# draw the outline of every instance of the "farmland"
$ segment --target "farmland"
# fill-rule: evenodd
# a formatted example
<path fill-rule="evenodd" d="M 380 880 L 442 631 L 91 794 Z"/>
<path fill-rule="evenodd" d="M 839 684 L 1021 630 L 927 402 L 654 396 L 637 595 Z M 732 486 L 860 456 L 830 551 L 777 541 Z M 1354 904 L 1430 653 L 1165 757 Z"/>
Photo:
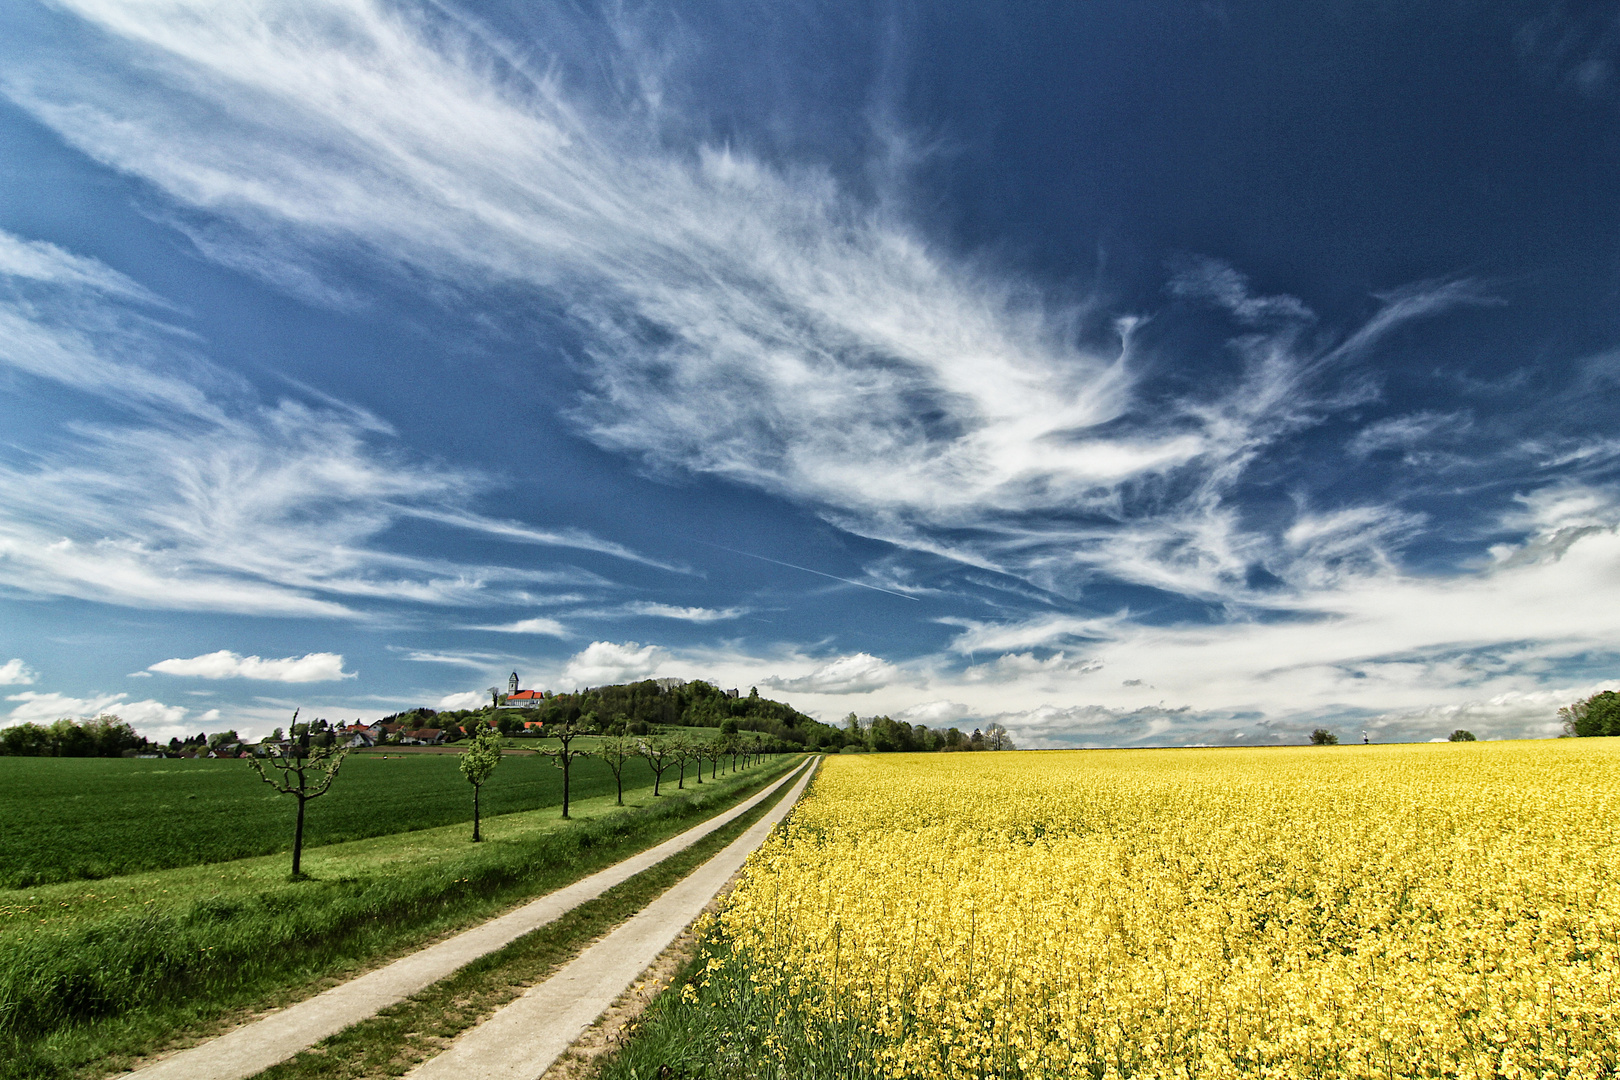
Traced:
<path fill-rule="evenodd" d="M 1428 746 L 1026 753 L 1013 755 L 831 758 L 788 826 L 755 857 L 731 903 L 708 932 L 705 957 L 683 993 L 666 995 L 606 1076 L 651 1075 L 664 1060 L 691 1076 L 1124 1077 L 1615 1076 L 1620 1053 L 1620 798 L 1616 739 Z"/>
<path fill-rule="evenodd" d="M 149 1048 L 181 1031 L 205 1028 L 227 1010 L 299 993 L 314 980 L 350 969 L 485 917 L 522 898 L 547 891 L 676 833 L 757 788 L 800 759 L 768 759 L 712 782 L 652 798 L 650 784 L 626 792 L 626 807 L 616 807 L 610 791 L 575 799 L 573 821 L 562 821 L 554 807 L 485 818 L 486 843 L 471 844 L 465 822 L 318 846 L 305 854 L 309 880 L 289 881 L 287 855 L 277 854 L 0 891 L 0 1078 L 53 1076 Z M 426 777 L 430 768 L 455 770 L 454 755 L 425 755 L 407 760 Z M 516 766 L 555 774 L 544 761 L 505 760 L 496 774 Z M 283 838 L 291 808 L 283 804 L 272 821 Z M 179 763 L 238 769 L 252 777 L 240 761 Z M 178 763 L 110 761 L 107 766 Z M 37 765 L 78 764 L 54 759 L 36 760 Z"/>
<path fill-rule="evenodd" d="M 237 859 L 280 851 L 291 845 L 291 804 L 263 785 L 243 761 L 203 759 L 129 760 L 125 759 L 0 757 L 0 888 L 13 888 Z M 315 846 L 471 821 L 472 795 L 452 753 L 367 753 L 350 755 L 330 793 L 310 805 L 305 844 Z M 535 754 L 509 753 L 482 792 L 483 814 L 495 815 L 561 805 L 561 772 Z M 612 776 L 600 760 L 584 759 L 573 767 L 572 795 L 585 800 L 613 792 Z M 643 762 L 631 762 L 625 771 L 627 789 L 652 788 L 652 775 Z"/>

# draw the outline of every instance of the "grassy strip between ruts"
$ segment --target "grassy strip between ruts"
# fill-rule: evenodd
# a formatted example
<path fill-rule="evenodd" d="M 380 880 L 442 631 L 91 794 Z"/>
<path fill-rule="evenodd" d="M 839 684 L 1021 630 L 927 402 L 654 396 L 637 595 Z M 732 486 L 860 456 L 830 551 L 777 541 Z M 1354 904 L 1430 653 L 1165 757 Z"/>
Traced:
<path fill-rule="evenodd" d="M 535 836 L 525 843 L 466 845 L 457 856 L 421 866 L 419 872 L 375 878 L 319 880 L 222 903 L 206 899 L 153 914 L 134 913 L 44 931 L 32 939 L 11 939 L 0 961 L 0 1080 L 94 1075 L 126 1068 L 132 1056 L 208 1034 L 248 1009 L 282 1005 L 593 872 L 673 836 L 779 777 L 800 759 L 770 761 L 697 790 L 689 789 L 645 809 L 613 813 Z"/>
<path fill-rule="evenodd" d="M 444 1050 L 456 1037 L 558 970 L 591 943 L 643 908 L 747 830 L 789 793 L 785 790 L 692 846 L 502 949 L 479 960 L 415 996 L 337 1034 L 260 1075 L 261 1080 L 370 1080 L 398 1075 Z"/>

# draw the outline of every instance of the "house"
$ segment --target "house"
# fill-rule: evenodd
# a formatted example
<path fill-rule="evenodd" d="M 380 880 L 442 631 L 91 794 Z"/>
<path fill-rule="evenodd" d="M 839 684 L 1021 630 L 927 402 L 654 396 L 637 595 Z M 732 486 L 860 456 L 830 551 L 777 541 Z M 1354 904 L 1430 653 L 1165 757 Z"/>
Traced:
<path fill-rule="evenodd" d="M 735 688 L 723 691 L 724 698 L 732 699 L 738 699 L 740 696 L 740 690 Z"/>
<path fill-rule="evenodd" d="M 402 733 L 401 743 L 405 745 L 440 745 L 444 740 L 445 732 L 441 729 L 418 729 Z"/>
<path fill-rule="evenodd" d="M 532 690 L 521 690 L 506 696 L 506 707 L 535 707 L 544 700 L 544 691 Z"/>
<path fill-rule="evenodd" d="M 524 721 L 524 730 L 530 733 L 541 734 L 544 726 L 544 721 Z"/>

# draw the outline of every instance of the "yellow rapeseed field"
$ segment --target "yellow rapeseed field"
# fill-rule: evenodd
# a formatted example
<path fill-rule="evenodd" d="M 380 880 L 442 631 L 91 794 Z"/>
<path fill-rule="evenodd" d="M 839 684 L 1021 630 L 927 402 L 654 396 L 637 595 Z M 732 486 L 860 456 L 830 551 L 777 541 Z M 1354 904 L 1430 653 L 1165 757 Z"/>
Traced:
<path fill-rule="evenodd" d="M 850 756 L 829 759 L 788 826 L 757 855 L 715 930 L 727 946 L 710 961 L 710 981 L 745 986 L 760 1038 L 808 1041 L 855 1075 L 923 1077 L 1615 1077 L 1620 1035 L 1620 833 L 1615 778 L 1620 739 L 1414 746 Z"/>

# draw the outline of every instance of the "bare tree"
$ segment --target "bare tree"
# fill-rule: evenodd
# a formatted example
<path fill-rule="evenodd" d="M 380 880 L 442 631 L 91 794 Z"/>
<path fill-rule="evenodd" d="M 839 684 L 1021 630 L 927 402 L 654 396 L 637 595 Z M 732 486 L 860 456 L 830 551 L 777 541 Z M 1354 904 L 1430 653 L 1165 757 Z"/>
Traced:
<path fill-rule="evenodd" d="M 622 787 L 622 776 L 625 764 L 629 760 L 639 755 L 639 750 L 635 742 L 627 736 L 621 735 L 607 738 L 599 747 L 598 754 L 608 767 L 615 779 L 617 791 L 617 805 L 623 806 Z"/>
<path fill-rule="evenodd" d="M 538 752 L 551 759 L 554 767 L 560 768 L 563 774 L 562 819 L 570 818 L 570 777 L 571 765 L 574 759 L 591 756 L 589 751 L 571 749 L 571 743 L 583 732 L 571 718 L 564 723 L 551 727 L 544 732 L 545 737 L 557 739 L 558 745 L 554 748 L 543 748 Z M 595 718 L 592 712 L 581 718 L 586 721 L 585 726 L 594 726 Z"/>
<path fill-rule="evenodd" d="M 469 746 L 460 756 L 459 767 L 474 789 L 474 822 L 472 842 L 481 842 L 480 823 L 480 798 L 481 788 L 499 764 L 501 757 L 500 733 L 494 726 L 476 722 Z"/>
<path fill-rule="evenodd" d="M 669 737 L 661 735 L 656 735 L 640 742 L 638 748 L 640 753 L 648 762 L 655 775 L 655 797 L 660 794 L 659 787 L 663 773 L 674 764 L 672 748 Z"/>
<path fill-rule="evenodd" d="M 271 746 L 268 758 L 252 757 L 248 762 L 260 778 L 279 793 L 294 796 L 297 804 L 291 878 L 295 880 L 302 878 L 301 855 L 306 803 L 329 790 L 349 749 L 337 746 L 329 732 L 312 744 L 308 723 L 300 731 L 295 710 L 292 727 L 295 739 L 284 752 L 279 746 Z"/>
<path fill-rule="evenodd" d="M 674 760 L 678 770 L 678 789 L 684 789 L 684 782 L 685 770 L 698 751 L 691 740 L 685 733 L 675 733 L 669 737 L 671 746 L 671 755 Z"/>
<path fill-rule="evenodd" d="M 720 738 L 712 738 L 705 743 L 702 748 L 702 755 L 712 763 L 711 772 L 711 780 L 718 780 L 718 767 L 725 754 L 724 740 Z"/>

